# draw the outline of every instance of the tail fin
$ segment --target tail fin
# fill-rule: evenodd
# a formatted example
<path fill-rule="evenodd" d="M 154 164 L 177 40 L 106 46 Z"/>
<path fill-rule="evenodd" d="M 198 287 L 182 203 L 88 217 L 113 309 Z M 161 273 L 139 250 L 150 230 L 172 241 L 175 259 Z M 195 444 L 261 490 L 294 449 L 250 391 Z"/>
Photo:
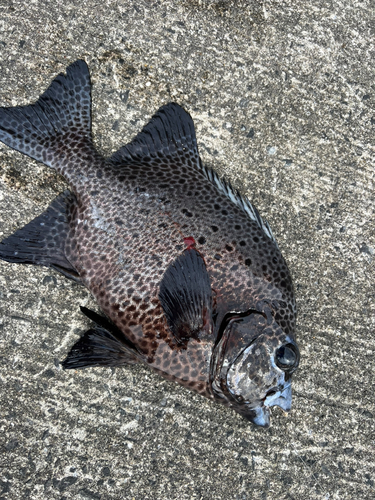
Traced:
<path fill-rule="evenodd" d="M 23 153 L 56 169 L 65 157 L 66 151 L 79 144 L 82 148 L 82 142 L 91 146 L 91 87 L 88 67 L 84 61 L 78 60 L 67 68 L 66 75 L 62 74 L 58 75 L 47 90 L 34 105 L 0 108 L 0 141 L 14 149 Z"/>

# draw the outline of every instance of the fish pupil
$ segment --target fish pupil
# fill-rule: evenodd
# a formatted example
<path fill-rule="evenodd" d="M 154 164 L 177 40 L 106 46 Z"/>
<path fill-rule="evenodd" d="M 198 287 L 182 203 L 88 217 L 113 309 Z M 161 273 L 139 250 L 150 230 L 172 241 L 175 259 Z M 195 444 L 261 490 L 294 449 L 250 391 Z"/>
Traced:
<path fill-rule="evenodd" d="M 279 367 L 280 368 L 285 371 L 288 371 L 295 367 L 298 363 L 298 355 L 295 347 L 291 344 L 287 344 L 278 348 L 276 352 L 276 362 Z"/>

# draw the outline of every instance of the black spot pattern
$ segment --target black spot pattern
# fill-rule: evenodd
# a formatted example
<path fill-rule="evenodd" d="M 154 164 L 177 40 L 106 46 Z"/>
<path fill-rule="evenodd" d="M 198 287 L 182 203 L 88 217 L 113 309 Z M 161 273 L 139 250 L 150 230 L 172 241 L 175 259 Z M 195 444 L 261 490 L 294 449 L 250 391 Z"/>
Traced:
<path fill-rule="evenodd" d="M 66 76 L 60 74 L 36 104 L 30 106 L 0 109 L 0 140 L 57 170 L 66 178 L 78 199 L 69 206 L 69 216 L 51 230 L 51 245 L 58 238 L 63 244 L 62 256 L 78 274 L 81 281 L 92 293 L 104 312 L 142 354 L 141 358 L 160 374 L 208 397 L 213 397 L 210 381 L 210 364 L 222 320 L 229 311 L 244 312 L 253 308 L 271 316 L 277 324 L 265 337 L 272 346 L 281 340 L 280 333 L 294 337 L 296 309 L 290 274 L 267 223 L 263 222 L 257 210 L 211 171 L 205 170 L 200 161 L 192 119 L 181 107 L 172 103 L 162 107 L 131 143 L 123 147 L 109 159 L 102 158 L 93 148 L 90 129 L 90 83 L 87 67 L 82 60 L 68 67 Z M 185 249 L 185 238 L 193 238 L 204 261 L 212 288 L 215 292 L 215 326 L 210 338 L 192 338 L 186 343 L 179 345 L 169 327 L 159 299 L 160 284 L 167 269 Z M 252 367 L 249 377 L 262 384 L 262 367 Z M 232 405 L 229 397 L 225 395 L 220 402 Z"/>

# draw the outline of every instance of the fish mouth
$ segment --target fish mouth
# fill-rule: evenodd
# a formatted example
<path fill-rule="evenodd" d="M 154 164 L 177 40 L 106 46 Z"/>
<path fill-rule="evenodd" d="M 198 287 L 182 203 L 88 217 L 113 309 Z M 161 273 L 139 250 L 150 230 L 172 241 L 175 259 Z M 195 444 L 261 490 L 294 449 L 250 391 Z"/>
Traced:
<path fill-rule="evenodd" d="M 259 406 L 259 407 L 252 409 L 255 414 L 251 419 L 252 422 L 256 425 L 264 428 L 268 428 L 270 425 L 270 411 L 268 407 L 264 406 Z"/>
<path fill-rule="evenodd" d="M 278 406 L 286 412 L 290 411 L 291 407 L 292 399 L 292 393 L 291 384 L 290 384 L 281 390 L 279 389 L 270 390 L 263 399 L 258 407 L 251 409 L 251 415 L 249 419 L 256 425 L 266 428 L 270 427 L 270 407 L 274 406 Z"/>
<path fill-rule="evenodd" d="M 290 411 L 292 402 L 292 394 L 291 383 L 281 390 L 279 389 L 268 391 L 265 398 L 263 399 L 263 403 L 265 407 L 278 406 L 286 412 Z"/>

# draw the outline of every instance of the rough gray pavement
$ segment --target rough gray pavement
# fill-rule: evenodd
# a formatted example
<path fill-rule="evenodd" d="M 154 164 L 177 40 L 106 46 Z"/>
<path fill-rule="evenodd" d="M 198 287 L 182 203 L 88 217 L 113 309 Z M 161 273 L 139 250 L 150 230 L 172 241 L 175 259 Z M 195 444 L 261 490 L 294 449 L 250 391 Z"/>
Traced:
<path fill-rule="evenodd" d="M 374 97 L 375 21 L 372 1 L 302 0 L 238 2 L 206 0 L 45 2 L 0 1 L 0 106 L 26 104 L 38 98 L 56 74 L 79 57 L 87 60 L 93 79 L 93 130 L 96 146 L 107 155 L 128 141 L 161 105 L 173 100 L 187 108 L 195 121 L 201 157 L 247 194 L 270 223 L 294 278 L 299 306 L 298 334 L 302 363 L 294 379 L 294 406 L 288 417 L 275 409 L 270 430 L 256 428 L 234 413 L 168 382 L 140 367 L 64 372 L 58 365 L 88 324 L 79 311 L 79 305 L 96 307 L 87 291 L 48 269 L 0 263 L 0 500 L 11 499 L 179 499 L 256 500 L 374 499 L 375 474 L 374 335 L 375 326 L 374 143 Z M 67 186 L 52 170 L 0 145 L 0 238 L 6 237 L 42 212 L 54 197 Z"/>

